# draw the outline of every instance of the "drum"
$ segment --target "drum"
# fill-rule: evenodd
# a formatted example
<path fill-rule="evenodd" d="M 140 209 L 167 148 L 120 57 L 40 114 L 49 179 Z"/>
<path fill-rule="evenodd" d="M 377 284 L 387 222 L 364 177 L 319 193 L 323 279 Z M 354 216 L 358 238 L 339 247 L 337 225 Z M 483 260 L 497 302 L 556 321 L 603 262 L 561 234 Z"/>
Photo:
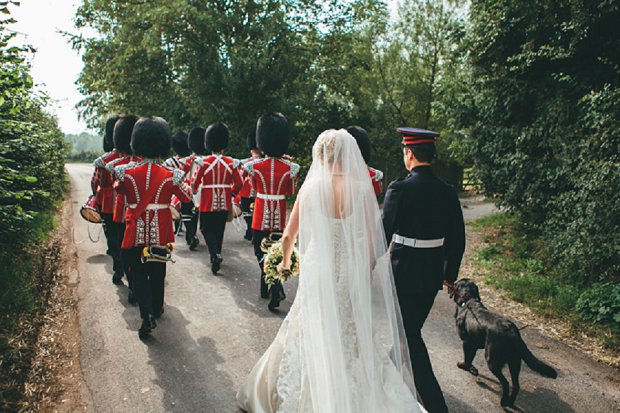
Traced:
<path fill-rule="evenodd" d="M 87 201 L 83 205 L 80 210 L 80 215 L 87 221 L 93 223 L 101 223 L 101 217 L 99 212 L 97 208 L 97 200 L 95 195 L 90 195 Z"/>

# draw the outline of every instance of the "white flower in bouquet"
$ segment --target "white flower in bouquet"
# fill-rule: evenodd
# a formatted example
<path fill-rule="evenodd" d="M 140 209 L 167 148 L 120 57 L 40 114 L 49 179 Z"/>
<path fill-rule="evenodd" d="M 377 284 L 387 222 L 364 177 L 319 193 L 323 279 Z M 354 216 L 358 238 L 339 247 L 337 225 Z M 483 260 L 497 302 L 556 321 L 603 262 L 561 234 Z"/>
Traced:
<path fill-rule="evenodd" d="M 286 269 L 279 273 L 277 267 L 283 260 L 283 250 L 281 242 L 274 242 L 269 248 L 264 258 L 263 264 L 265 273 L 265 281 L 268 286 L 273 286 L 278 280 L 282 283 L 286 282 L 291 276 L 298 276 L 300 272 L 300 268 L 299 255 L 297 249 L 294 247 L 291 255 L 291 264 L 289 269 Z"/>

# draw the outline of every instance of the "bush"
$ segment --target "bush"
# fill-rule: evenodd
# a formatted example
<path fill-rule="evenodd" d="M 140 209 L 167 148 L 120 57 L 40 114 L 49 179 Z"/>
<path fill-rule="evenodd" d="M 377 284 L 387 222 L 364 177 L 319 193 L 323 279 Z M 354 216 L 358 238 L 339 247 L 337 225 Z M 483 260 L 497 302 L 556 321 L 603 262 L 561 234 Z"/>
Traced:
<path fill-rule="evenodd" d="M 620 7 L 612 2 L 582 2 L 535 0 L 531 2 L 516 2 L 508 0 L 483 0 L 472 3 L 468 44 L 474 75 L 464 101 L 471 103 L 463 109 L 461 126 L 468 134 L 468 148 L 484 191 L 499 198 L 501 204 L 520 213 L 525 230 L 541 234 L 550 268 L 565 281 L 581 287 L 602 282 L 620 282 L 620 144 L 620 71 L 617 64 L 620 60 L 617 40 L 620 36 L 620 25 L 614 24 L 620 16 Z"/>
<path fill-rule="evenodd" d="M 620 323 L 620 284 L 612 283 L 597 283 L 580 295 L 576 305 L 576 309 L 581 317 L 585 320 L 597 323 L 603 323 L 616 324 Z"/>

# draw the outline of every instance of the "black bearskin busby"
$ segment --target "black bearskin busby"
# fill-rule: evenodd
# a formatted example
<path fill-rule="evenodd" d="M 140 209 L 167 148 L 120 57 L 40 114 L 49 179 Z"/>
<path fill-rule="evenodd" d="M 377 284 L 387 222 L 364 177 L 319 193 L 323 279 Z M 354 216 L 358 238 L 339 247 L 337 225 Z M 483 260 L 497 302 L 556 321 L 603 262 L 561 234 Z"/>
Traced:
<path fill-rule="evenodd" d="M 365 162 L 368 164 L 370 160 L 371 150 L 370 138 L 366 130 L 359 126 L 351 126 L 347 128 L 347 132 L 353 136 L 356 141 Z"/>
<path fill-rule="evenodd" d="M 111 148 L 107 151 L 111 151 L 114 147 L 113 135 L 114 127 L 116 123 L 119 118 L 116 114 L 107 119 L 105 126 L 104 136 L 104 150 L 106 150 L 105 148 Z"/>
<path fill-rule="evenodd" d="M 190 130 L 188 137 L 188 146 L 190 150 L 198 155 L 206 155 L 207 151 L 205 145 L 205 137 L 204 139 L 205 132 L 204 128 L 197 127 Z"/>
<path fill-rule="evenodd" d="M 135 124 L 131 138 L 131 145 L 134 154 L 146 158 L 164 158 L 168 156 L 171 146 L 171 132 L 168 124 L 162 117 L 141 117 Z"/>
<path fill-rule="evenodd" d="M 229 135 L 229 131 L 227 125 L 221 122 L 216 122 L 208 126 L 205 133 L 205 145 L 207 149 L 213 152 L 220 152 L 228 147 Z"/>
<path fill-rule="evenodd" d="M 130 145 L 133 128 L 137 121 L 138 117 L 134 115 L 123 115 L 125 116 L 120 116 L 114 127 L 113 139 L 115 148 L 122 153 L 129 154 L 133 153 Z"/>
<path fill-rule="evenodd" d="M 290 130 L 288 120 L 280 113 L 269 113 L 260 117 L 257 123 L 256 138 L 258 148 L 264 152 L 267 156 L 274 157 L 279 157 L 283 155 L 287 152 L 290 138 Z"/>
<path fill-rule="evenodd" d="M 177 155 L 181 157 L 185 157 L 191 155 L 191 151 L 188 145 L 188 134 L 179 130 L 172 138 L 172 147 L 174 151 Z"/>
<path fill-rule="evenodd" d="M 256 129 L 254 129 L 248 133 L 247 138 L 247 144 L 248 150 L 258 150 L 258 147 L 256 143 Z"/>
<path fill-rule="evenodd" d="M 104 152 L 109 152 L 113 150 L 114 149 L 114 145 L 106 140 L 104 136 L 103 143 L 103 148 Z"/>

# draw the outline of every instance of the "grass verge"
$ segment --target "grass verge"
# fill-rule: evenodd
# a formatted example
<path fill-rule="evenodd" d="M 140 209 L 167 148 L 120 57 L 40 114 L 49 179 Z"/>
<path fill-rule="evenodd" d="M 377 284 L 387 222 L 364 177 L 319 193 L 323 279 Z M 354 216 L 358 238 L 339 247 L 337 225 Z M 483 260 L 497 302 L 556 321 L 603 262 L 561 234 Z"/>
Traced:
<path fill-rule="evenodd" d="M 521 223 L 518 214 L 501 212 L 472 222 L 471 228 L 481 234 L 484 245 L 474 256 L 474 265 L 480 269 L 487 284 L 508 291 L 510 298 L 527 305 L 541 315 L 562 318 L 570 322 L 576 332 L 584 332 L 601 340 L 604 347 L 620 352 L 620 287 L 616 286 L 607 287 L 599 285 L 579 285 L 565 280 L 548 264 L 549 260 L 543 239 L 525 229 Z M 600 294 L 600 289 L 605 289 L 610 293 Z"/>
<path fill-rule="evenodd" d="M 54 270 L 53 266 L 57 258 L 55 249 L 47 245 L 49 236 L 55 227 L 54 212 L 42 212 L 37 215 L 29 229 L 30 243 L 25 247 L 5 246 L 0 252 L 0 324 L 0 411 L 21 411 L 24 392 L 23 385 L 24 379 L 29 372 L 33 354 L 33 345 L 36 341 L 41 322 L 36 316 L 44 307 L 47 300 L 49 280 Z"/>

